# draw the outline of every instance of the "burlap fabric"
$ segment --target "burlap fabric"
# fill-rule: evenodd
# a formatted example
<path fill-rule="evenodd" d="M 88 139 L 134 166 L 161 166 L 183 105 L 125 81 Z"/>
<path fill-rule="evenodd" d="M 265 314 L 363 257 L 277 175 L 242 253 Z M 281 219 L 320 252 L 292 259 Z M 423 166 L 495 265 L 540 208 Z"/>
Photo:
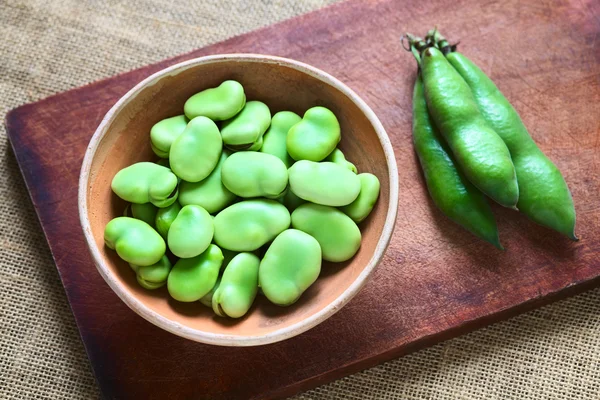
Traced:
<path fill-rule="evenodd" d="M 235 1 L 204 0 L 171 6 L 160 0 L 111 1 L 49 0 L 16 1 L 0 0 L 0 111 L 2 116 L 13 107 L 108 76 L 187 51 L 326 5 L 335 0 L 287 0 Z M 301 395 L 295 399 L 598 399 L 600 390 L 600 289 L 579 296 L 349 377 Z M 0 210 L 0 399 L 92 399 L 100 396 L 56 271 L 7 140 L 4 125 L 0 129 L 0 152 L 1 156 L 0 193 L 4 206 Z"/>

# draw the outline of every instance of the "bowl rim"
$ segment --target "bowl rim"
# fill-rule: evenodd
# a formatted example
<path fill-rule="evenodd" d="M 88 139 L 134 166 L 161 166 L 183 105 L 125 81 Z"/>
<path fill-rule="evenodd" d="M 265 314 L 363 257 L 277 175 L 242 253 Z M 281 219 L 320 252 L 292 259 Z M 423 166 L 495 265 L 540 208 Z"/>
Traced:
<path fill-rule="evenodd" d="M 335 77 L 311 65 L 295 60 L 282 57 L 250 53 L 230 53 L 204 56 L 177 63 L 152 74 L 138 83 L 117 101 L 105 115 L 91 139 L 85 153 L 80 172 L 78 194 L 78 208 L 80 222 L 88 248 L 98 271 L 104 280 L 123 302 L 137 314 L 156 326 L 174 334 L 198 342 L 215 345 L 241 347 L 263 345 L 285 340 L 311 329 L 337 312 L 359 292 L 383 257 L 393 234 L 397 212 L 398 200 L 398 172 L 392 144 L 383 126 L 371 108 L 351 89 Z M 93 236 L 88 218 L 87 192 L 92 162 L 98 148 L 116 114 L 142 90 L 164 76 L 177 74 L 198 65 L 232 61 L 266 63 L 282 65 L 307 74 L 333 87 L 342 93 L 360 108 L 374 128 L 384 152 L 389 173 L 389 203 L 383 229 L 372 256 L 368 263 L 351 285 L 335 299 L 316 313 L 289 326 L 258 336 L 232 335 L 206 332 L 188 327 L 171 320 L 152 310 L 130 293 L 122 289 L 112 273 L 104 263 Z"/>

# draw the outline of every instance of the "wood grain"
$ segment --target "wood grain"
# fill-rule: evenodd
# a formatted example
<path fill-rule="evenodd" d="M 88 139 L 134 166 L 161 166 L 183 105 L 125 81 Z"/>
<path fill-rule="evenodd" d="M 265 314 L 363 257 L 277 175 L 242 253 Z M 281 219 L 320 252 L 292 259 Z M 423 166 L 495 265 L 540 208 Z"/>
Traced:
<path fill-rule="evenodd" d="M 89 356 L 105 398 L 115 399 L 138 398 L 222 399 L 283 397 L 429 345 L 600 283 L 600 209 L 597 196 L 600 191 L 600 50 L 600 3 L 594 0 L 492 1 L 351 1 L 53 97 L 13 110 L 6 119 L 11 142 L 54 257 Z M 400 190 L 399 210 L 395 234 L 386 256 L 370 283 L 341 311 L 317 327 L 293 339 L 264 347 L 231 349 L 198 344 L 161 331 L 131 312 L 102 281 L 85 249 L 77 218 L 77 181 L 84 150 L 99 121 L 119 97 L 149 74 L 179 61 L 205 54 L 251 52 L 285 56 L 312 64 L 341 79 L 366 100 L 380 118 L 394 144 L 399 168 Z M 422 34 L 436 23 L 449 39 L 461 39 L 461 50 L 488 73 L 521 114 L 534 139 L 563 172 L 572 191 L 578 215 L 577 232 L 581 240 L 575 243 L 532 223 L 512 210 L 495 208 L 506 253 L 498 252 L 441 216 L 427 196 L 411 144 L 411 96 L 415 70 L 413 58 L 402 50 L 398 38 L 406 30 Z"/>

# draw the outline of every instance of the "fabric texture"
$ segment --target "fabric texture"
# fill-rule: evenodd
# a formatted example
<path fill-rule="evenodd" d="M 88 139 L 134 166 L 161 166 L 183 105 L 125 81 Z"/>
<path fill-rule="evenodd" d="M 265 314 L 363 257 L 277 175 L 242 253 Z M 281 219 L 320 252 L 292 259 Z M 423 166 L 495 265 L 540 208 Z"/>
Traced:
<path fill-rule="evenodd" d="M 194 1 L 177 7 L 161 0 L 0 0 L 0 113 L 4 116 L 9 109 L 80 85 L 154 62 L 324 6 L 337 0 Z M 600 288 L 561 302 L 365 371 L 297 396 L 296 400 L 321 399 L 598 399 L 600 391 Z M 8 142 L 4 124 L 0 128 L 0 196 L 4 201 L 0 214 L 0 399 L 95 399 L 99 393 L 56 270 Z"/>

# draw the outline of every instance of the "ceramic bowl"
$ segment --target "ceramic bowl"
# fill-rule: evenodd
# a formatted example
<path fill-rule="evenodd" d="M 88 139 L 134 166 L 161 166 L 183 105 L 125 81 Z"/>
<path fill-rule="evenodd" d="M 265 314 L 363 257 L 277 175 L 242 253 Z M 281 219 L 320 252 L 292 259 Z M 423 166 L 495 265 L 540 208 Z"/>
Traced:
<path fill-rule="evenodd" d="M 397 212 L 398 192 L 398 173 L 391 143 L 382 125 L 372 110 L 356 93 L 334 77 L 312 66 L 293 60 L 270 56 L 246 54 L 231 54 L 202 57 L 177 64 L 155 73 L 138 84 L 120 99 L 105 116 L 91 140 L 84 159 L 80 176 L 78 205 L 81 223 L 86 241 L 98 271 L 114 292 L 137 314 L 159 327 L 182 337 L 209 344 L 231 346 L 251 346 L 277 342 L 297 335 L 319 324 L 339 310 L 360 290 L 381 260 L 391 237 Z M 166 287 L 154 291 L 146 290 L 139 286 L 130 267 L 103 243 L 104 226 L 113 218 L 122 215 L 125 205 L 111 190 L 111 180 L 120 169 L 140 161 L 157 160 L 150 147 L 149 133 L 153 124 L 165 118 L 182 114 L 184 102 L 192 95 L 204 89 L 217 86 L 226 79 L 238 80 L 244 86 L 247 99 L 263 101 L 270 107 L 272 114 L 282 110 L 290 110 L 302 115 L 308 108 L 319 105 L 332 109 L 340 121 L 342 133 L 341 150 L 357 167 L 360 172 L 372 172 L 381 182 L 380 198 L 370 216 L 360 224 L 363 237 L 360 250 L 349 262 L 335 264 L 324 262 L 319 280 L 307 290 L 296 304 L 285 308 L 272 305 L 260 294 L 247 315 L 238 321 L 216 317 L 212 310 L 199 303 L 179 303 L 169 297 Z"/>

